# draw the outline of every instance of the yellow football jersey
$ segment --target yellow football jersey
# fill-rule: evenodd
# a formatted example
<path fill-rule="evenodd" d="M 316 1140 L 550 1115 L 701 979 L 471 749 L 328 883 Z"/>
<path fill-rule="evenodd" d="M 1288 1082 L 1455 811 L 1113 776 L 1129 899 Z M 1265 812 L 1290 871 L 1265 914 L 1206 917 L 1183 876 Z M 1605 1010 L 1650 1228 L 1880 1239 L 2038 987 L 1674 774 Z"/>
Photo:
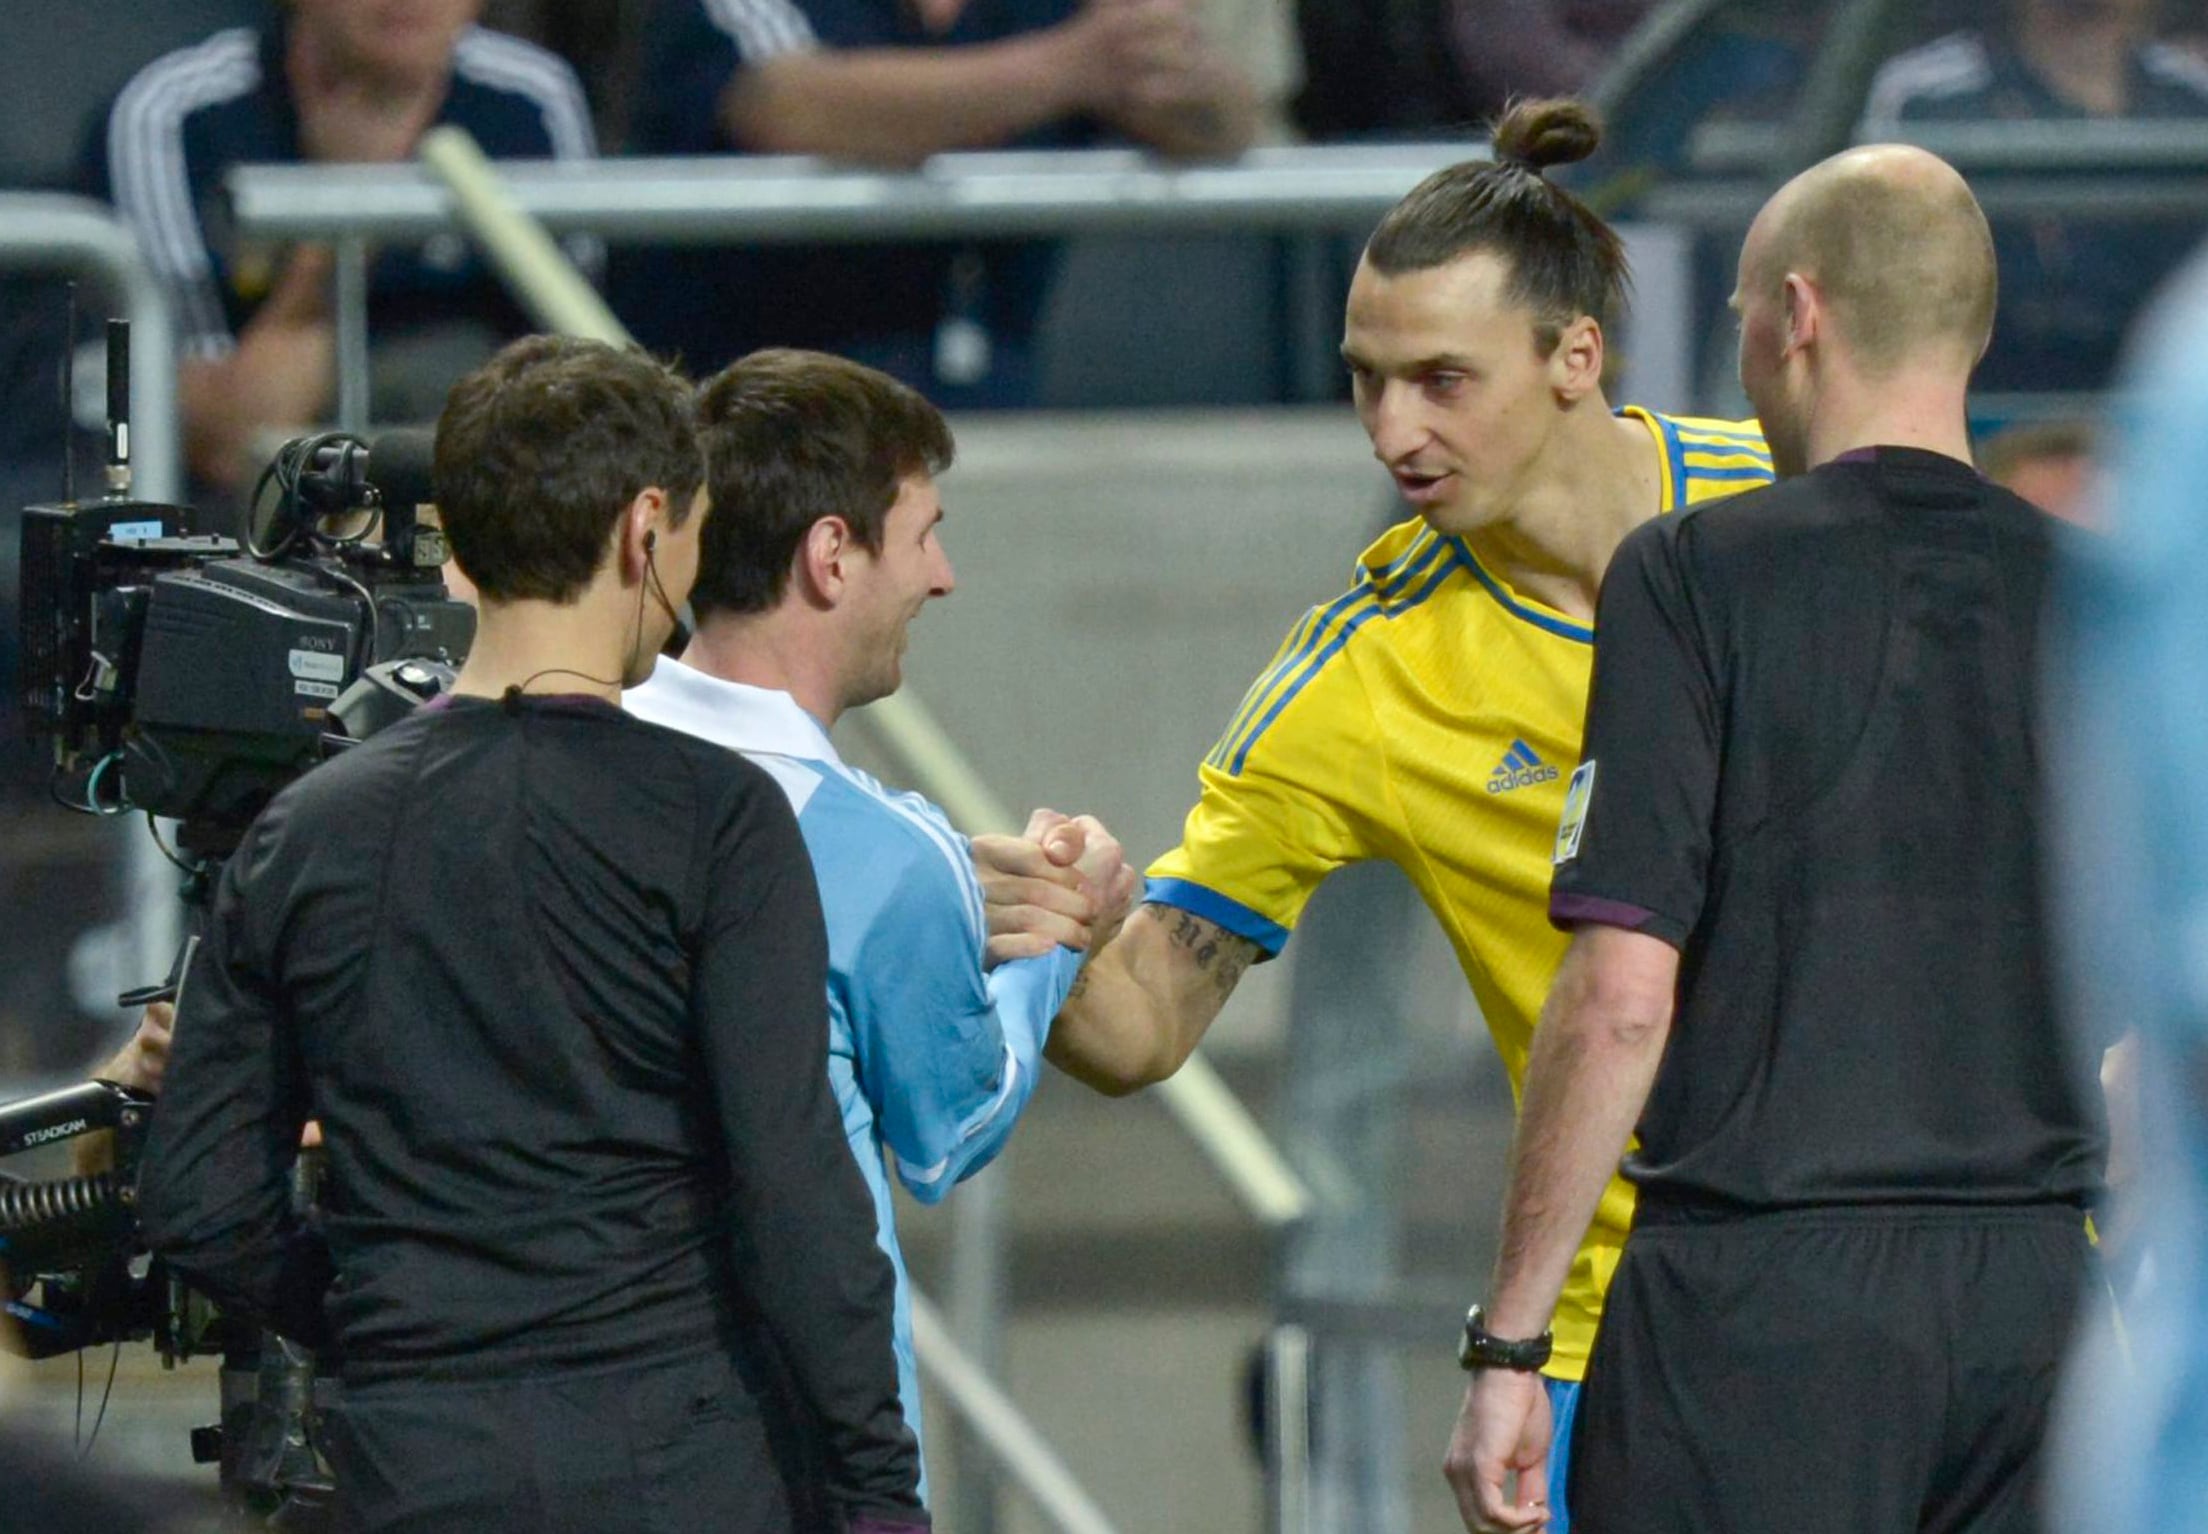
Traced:
<path fill-rule="evenodd" d="M 1317 884 L 1336 867 L 1381 858 L 1405 870 L 1449 936 L 1517 1093 L 1534 1024 L 1568 941 L 1547 920 L 1552 851 L 1568 778 L 1579 757 L 1592 662 L 1592 628 L 1513 590 L 1457 539 L 1414 519 L 1392 528 L 1362 555 L 1349 591 L 1303 616 L 1201 767 L 1202 797 L 1186 821 L 1183 844 L 1150 867 L 1147 899 L 1192 911 L 1277 953 Z M 1665 512 L 1770 481 L 1770 454 L 1755 423 L 1673 417 L 1627 406 L 1658 441 Z M 1556 1316 L 1552 1375 L 1581 1378 L 1600 1306 L 1632 1215 L 1632 1189 L 1614 1177 L 1575 1262 Z"/>

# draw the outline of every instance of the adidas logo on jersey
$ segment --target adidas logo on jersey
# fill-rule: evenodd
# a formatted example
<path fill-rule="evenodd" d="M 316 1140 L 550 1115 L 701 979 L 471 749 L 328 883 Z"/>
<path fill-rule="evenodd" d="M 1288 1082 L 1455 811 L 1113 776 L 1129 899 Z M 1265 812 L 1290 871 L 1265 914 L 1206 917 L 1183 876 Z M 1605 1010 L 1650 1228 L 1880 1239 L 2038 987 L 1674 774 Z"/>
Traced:
<path fill-rule="evenodd" d="M 1556 768 L 1542 761 L 1522 739 L 1515 740 L 1486 782 L 1486 791 L 1497 794 L 1557 779 L 1560 775 Z"/>

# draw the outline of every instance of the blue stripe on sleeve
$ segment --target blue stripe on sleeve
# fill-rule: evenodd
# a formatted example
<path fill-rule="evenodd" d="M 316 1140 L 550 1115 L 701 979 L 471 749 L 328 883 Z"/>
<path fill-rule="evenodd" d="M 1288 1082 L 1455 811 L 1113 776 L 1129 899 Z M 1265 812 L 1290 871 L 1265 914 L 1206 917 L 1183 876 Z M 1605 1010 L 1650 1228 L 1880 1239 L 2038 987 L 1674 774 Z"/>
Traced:
<path fill-rule="evenodd" d="M 1318 668 L 1325 658 L 1301 671 L 1253 728 L 1245 723 L 1278 680 L 1298 672 L 1313 652 L 1325 644 L 1327 656 L 1339 648 L 1339 640 L 1387 599 L 1392 598 L 1447 550 L 1447 541 L 1421 532 L 1414 545 L 1370 582 L 1360 582 L 1320 612 L 1293 650 L 1269 669 L 1264 679 L 1252 691 L 1235 726 L 1208 758 L 1231 774 L 1238 773 L 1255 739 Z M 1348 615 L 1348 620 L 1329 645 L 1326 638 L 1329 626 Z M 1357 610 L 1365 602 L 1371 607 Z"/>
<path fill-rule="evenodd" d="M 1435 552 L 1449 552 L 1419 590 L 1392 610 L 1377 600 L 1340 623 L 1332 639 L 1314 654 L 1305 668 L 1285 689 L 1244 739 L 1227 769 L 1230 774 L 1240 774 L 1255 743 L 1282 711 L 1347 643 L 1357 630 L 1374 616 L 1394 618 L 1424 603 L 1464 560 L 1455 538 L 1436 541 Z M 1404 582 L 1425 568 L 1429 558 L 1405 573 Z"/>
<path fill-rule="evenodd" d="M 1268 956 L 1277 955 L 1290 935 L 1290 929 L 1269 920 L 1232 899 L 1192 881 L 1170 878 L 1154 878 L 1146 880 L 1145 902 L 1184 910 L 1258 945 Z"/>
<path fill-rule="evenodd" d="M 1685 451 L 1677 423 L 1665 416 L 1658 414 L 1652 417 L 1659 423 L 1664 439 L 1670 467 L 1674 504 L 1670 509 L 1676 510 L 1687 505 L 1687 471 L 1684 459 Z"/>

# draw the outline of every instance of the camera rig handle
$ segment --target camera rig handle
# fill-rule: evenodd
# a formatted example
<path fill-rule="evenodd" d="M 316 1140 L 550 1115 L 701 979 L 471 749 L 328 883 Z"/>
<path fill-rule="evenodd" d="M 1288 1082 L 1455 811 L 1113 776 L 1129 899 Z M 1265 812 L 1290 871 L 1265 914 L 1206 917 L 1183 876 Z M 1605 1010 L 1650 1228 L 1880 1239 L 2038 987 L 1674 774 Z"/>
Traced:
<path fill-rule="evenodd" d="M 127 1170 L 29 1181 L 0 1172 L 0 1255 L 17 1285 L 41 1284 L 40 1304 L 11 1293 L 4 1308 L 16 1323 L 15 1342 L 28 1357 L 41 1358 L 140 1333 L 153 1323 L 119 1255 L 129 1247 L 134 1195 L 131 1179 L 148 1125 L 152 1099 L 109 1082 L 94 1081 L 0 1106 L 0 1158 L 94 1133 L 111 1132 L 117 1137 L 116 1166 Z M 65 1281 L 47 1277 L 57 1269 L 77 1270 Z"/>

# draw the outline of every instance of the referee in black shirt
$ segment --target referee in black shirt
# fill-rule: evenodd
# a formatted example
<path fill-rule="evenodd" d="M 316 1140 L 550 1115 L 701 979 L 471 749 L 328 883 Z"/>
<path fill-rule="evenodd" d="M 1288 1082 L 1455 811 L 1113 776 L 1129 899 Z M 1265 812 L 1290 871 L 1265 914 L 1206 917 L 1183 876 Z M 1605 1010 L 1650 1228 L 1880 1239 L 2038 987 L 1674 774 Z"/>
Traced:
<path fill-rule="evenodd" d="M 434 482 L 456 560 L 481 593 L 478 635 L 454 693 L 305 776 L 272 801 L 229 861 L 180 1002 L 171 1062 L 145 1154 L 139 1207 L 152 1248 L 225 1306 L 327 1350 L 344 1384 L 327 1436 L 347 1530 L 783 1532 L 822 1500 L 835 1533 L 922 1529 L 915 1442 L 900 1413 L 891 1340 L 892 1275 L 828 1085 L 824 933 L 809 862 L 783 793 L 744 758 L 625 715 L 618 694 L 647 676 L 696 572 L 704 470 L 687 383 L 641 354 L 590 342 L 528 338 L 455 385 L 438 426 Z M 318 1230 L 291 1218 L 289 1174 L 308 1119 L 320 1122 L 329 1161 Z M 820 1469 L 785 1451 L 783 1429 L 801 1418 Z"/>
<path fill-rule="evenodd" d="M 1626 538 L 1604 580 L 1587 736 L 1557 841 L 1551 916 L 1576 932 L 1532 1047 L 1494 1287 L 1467 1341 L 1475 1372 L 1447 1465 L 1470 1528 L 1537 1527 L 1549 1427 L 1537 1377 L 1512 1366 L 1533 1353 L 1603 1181 L 1639 1124 L 1626 1167 L 1640 1200 L 1590 1364 L 1570 1492 L 1576 1534 L 1839 1534 L 2032 1530 L 2045 1411 L 2089 1264 L 2085 1212 L 2100 1190 L 2103 1135 L 2089 1073 L 2075 1063 L 2050 1003 L 2035 708 L 2040 617 L 2056 531 L 2044 515 L 1978 476 L 1970 464 L 1964 393 L 1994 316 L 1994 255 L 1984 216 L 1954 170 L 1921 151 L 1880 145 L 1829 159 L 1782 188 L 1754 222 L 1739 264 L 1740 371 L 1784 477 L 1778 485 L 1650 523 Z"/>

